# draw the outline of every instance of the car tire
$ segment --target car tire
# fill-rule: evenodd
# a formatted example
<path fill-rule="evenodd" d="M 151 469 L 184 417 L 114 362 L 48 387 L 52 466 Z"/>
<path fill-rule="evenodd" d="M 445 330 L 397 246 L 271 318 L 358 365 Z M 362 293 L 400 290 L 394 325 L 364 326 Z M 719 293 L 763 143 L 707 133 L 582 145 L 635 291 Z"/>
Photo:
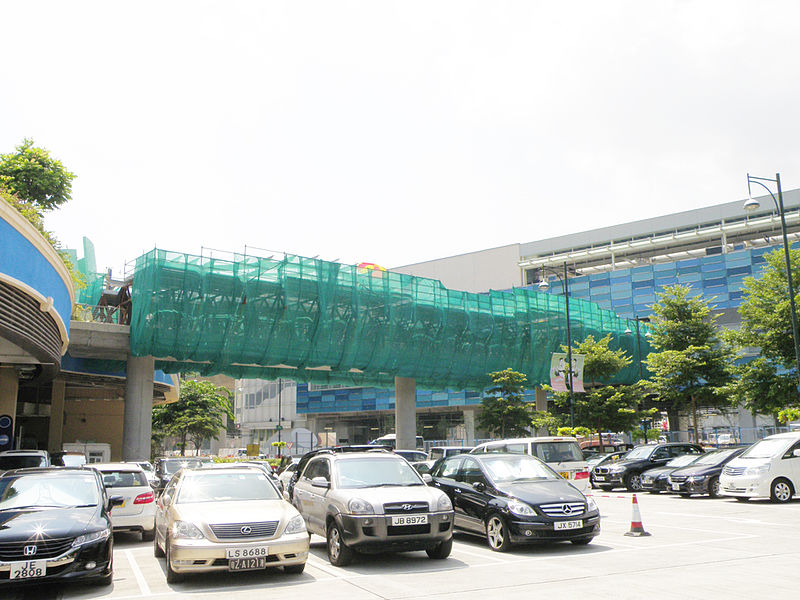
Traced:
<path fill-rule="evenodd" d="M 283 567 L 284 572 L 287 574 L 299 574 L 303 573 L 305 567 L 305 563 L 297 565 L 288 565 Z"/>
<path fill-rule="evenodd" d="M 141 539 L 144 543 L 145 542 L 153 541 L 155 536 L 155 528 L 154 528 L 150 530 L 142 530 L 141 535 Z"/>
<path fill-rule="evenodd" d="M 587 545 L 592 541 L 593 537 L 582 537 L 584 538 L 579 538 L 570 540 L 573 544 L 578 545 Z"/>
<path fill-rule="evenodd" d="M 720 495 L 720 483 L 718 477 L 712 477 L 709 481 L 707 486 L 709 498 L 718 498 Z"/>
<path fill-rule="evenodd" d="M 446 559 L 451 554 L 453 542 L 453 538 L 452 537 L 447 540 L 442 541 L 434 547 L 430 549 L 426 550 L 426 552 L 431 559 Z"/>
<path fill-rule="evenodd" d="M 624 477 L 624 486 L 628 491 L 633 492 L 639 492 L 642 490 L 641 483 L 641 474 L 632 473 Z"/>
<path fill-rule="evenodd" d="M 159 558 L 164 558 L 165 556 L 164 550 L 159 546 L 157 538 L 155 534 L 155 528 L 154 530 L 153 545 L 153 549 L 154 557 Z"/>
<path fill-rule="evenodd" d="M 772 502 L 781 503 L 787 503 L 791 501 L 794 494 L 793 486 L 789 480 L 783 478 L 779 478 L 772 482 L 770 489 L 770 497 Z"/>
<path fill-rule="evenodd" d="M 486 538 L 489 545 L 493 551 L 502 552 L 508 551 L 511 546 L 507 527 L 505 522 L 499 514 L 496 513 L 489 516 L 485 524 L 486 530 Z"/>
<path fill-rule="evenodd" d="M 105 587 L 111 585 L 113 582 L 113 568 L 111 568 L 111 571 L 106 575 L 92 579 L 91 582 L 92 585 Z"/>
<path fill-rule="evenodd" d="M 342 537 L 341 527 L 333 520 L 328 527 L 327 532 L 327 551 L 330 564 L 337 566 L 345 566 L 353 560 L 354 551 L 345 544 Z"/>
<path fill-rule="evenodd" d="M 173 570 L 171 566 L 171 556 L 169 538 L 165 537 L 164 547 L 166 567 L 166 579 L 167 583 L 181 583 L 184 579 L 184 575 Z"/>

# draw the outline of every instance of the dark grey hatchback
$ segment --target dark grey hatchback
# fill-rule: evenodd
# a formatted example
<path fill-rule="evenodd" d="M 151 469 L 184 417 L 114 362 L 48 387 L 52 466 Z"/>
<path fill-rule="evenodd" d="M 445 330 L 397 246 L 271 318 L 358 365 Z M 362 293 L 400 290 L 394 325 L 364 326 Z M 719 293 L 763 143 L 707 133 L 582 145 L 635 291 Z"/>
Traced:
<path fill-rule="evenodd" d="M 451 498 L 455 511 L 454 524 L 456 529 L 469 533 L 485 536 L 490 547 L 496 551 L 506 551 L 515 543 L 570 541 L 576 544 L 588 544 L 600 531 L 600 515 L 594 500 L 586 496 L 543 462 L 535 457 L 517 454 L 496 454 L 474 455 L 455 455 L 440 462 L 431 473 L 434 485 L 446 493 Z"/>

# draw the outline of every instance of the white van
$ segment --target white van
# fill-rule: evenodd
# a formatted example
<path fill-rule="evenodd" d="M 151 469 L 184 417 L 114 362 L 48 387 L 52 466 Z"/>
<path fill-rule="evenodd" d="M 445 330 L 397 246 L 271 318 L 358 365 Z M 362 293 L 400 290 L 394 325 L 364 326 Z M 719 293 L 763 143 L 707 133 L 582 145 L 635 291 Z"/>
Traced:
<path fill-rule="evenodd" d="M 388 434 L 376 439 L 371 441 L 369 445 L 379 445 L 388 446 L 394 449 L 396 446 L 396 434 Z M 416 436 L 416 449 L 424 449 L 424 441 L 422 436 Z"/>
<path fill-rule="evenodd" d="M 589 477 L 588 465 L 575 437 L 558 437 L 539 437 L 510 439 L 483 443 L 473 449 L 470 453 L 495 453 L 502 452 L 528 454 L 542 460 L 581 491 L 584 492 L 588 489 Z"/>
<path fill-rule="evenodd" d="M 769 498 L 775 502 L 789 502 L 800 488 L 800 432 L 791 432 L 769 436 L 755 443 L 739 456 L 725 466 L 720 477 L 720 495 L 735 497 L 739 500 L 745 501 L 751 498 Z"/>

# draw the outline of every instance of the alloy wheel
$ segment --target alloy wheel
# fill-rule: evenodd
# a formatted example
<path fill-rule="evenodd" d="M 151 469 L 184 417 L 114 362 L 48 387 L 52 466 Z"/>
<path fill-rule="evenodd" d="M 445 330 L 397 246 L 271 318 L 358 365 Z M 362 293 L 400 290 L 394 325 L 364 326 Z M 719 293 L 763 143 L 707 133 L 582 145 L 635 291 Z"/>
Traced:
<path fill-rule="evenodd" d="M 505 542 L 505 529 L 502 521 L 499 517 L 494 516 L 487 522 L 487 538 L 491 547 L 496 550 L 502 548 Z"/>

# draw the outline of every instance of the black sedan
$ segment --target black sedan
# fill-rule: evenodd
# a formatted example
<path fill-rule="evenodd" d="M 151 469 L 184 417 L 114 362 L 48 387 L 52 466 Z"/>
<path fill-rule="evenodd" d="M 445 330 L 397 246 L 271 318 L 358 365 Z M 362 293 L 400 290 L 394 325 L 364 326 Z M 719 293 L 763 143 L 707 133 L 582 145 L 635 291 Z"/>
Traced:
<path fill-rule="evenodd" d="M 668 491 L 669 486 L 668 477 L 674 470 L 690 465 L 699 459 L 702 455 L 687 454 L 675 458 L 669 461 L 666 465 L 650 469 L 641 473 L 641 490 L 646 491 L 650 493 L 657 494 L 663 491 Z"/>
<path fill-rule="evenodd" d="M 703 448 L 696 444 L 680 442 L 637 446 L 632 450 L 621 460 L 610 466 L 598 466 L 594 468 L 594 480 L 601 489 L 608 491 L 616 487 L 624 487 L 629 491 L 637 492 L 641 490 L 641 473 L 647 470 L 664 465 L 675 457 L 687 454 L 699 455 L 704 453 Z"/>
<path fill-rule="evenodd" d="M 52 467 L 13 470 L 5 472 L 0 478 L 0 588 L 9 584 L 81 579 L 104 585 L 110 584 L 113 578 L 112 561 L 113 540 L 109 512 L 111 507 L 122 502 L 121 496 L 108 500 L 99 474 L 91 469 Z"/>
<path fill-rule="evenodd" d="M 688 466 L 674 471 L 670 474 L 668 482 L 669 490 L 684 496 L 689 496 L 693 494 L 707 494 L 713 498 L 719 497 L 719 477 L 724 466 L 743 452 L 747 448 L 730 448 L 709 452 Z"/>
<path fill-rule="evenodd" d="M 447 493 L 453 504 L 455 512 L 454 522 L 455 528 L 468 533 L 485 536 L 493 551 L 506 551 L 515 543 L 570 541 L 576 544 L 588 544 L 600 531 L 600 517 L 595 503 L 539 459 L 527 455 L 511 454 L 454 455 L 439 462 L 431 473 L 434 485 Z"/>

